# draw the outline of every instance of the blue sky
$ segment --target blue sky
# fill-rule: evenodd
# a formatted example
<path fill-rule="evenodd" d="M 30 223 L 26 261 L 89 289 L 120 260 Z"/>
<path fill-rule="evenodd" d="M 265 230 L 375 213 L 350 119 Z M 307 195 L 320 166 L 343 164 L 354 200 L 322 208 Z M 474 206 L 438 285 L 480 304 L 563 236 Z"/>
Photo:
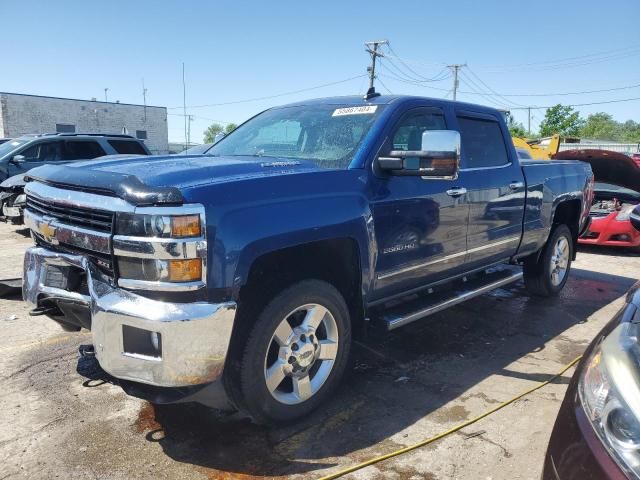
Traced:
<path fill-rule="evenodd" d="M 205 127 L 213 121 L 238 123 L 266 107 L 312 97 L 363 93 L 367 87 L 364 77 L 313 90 L 266 100 L 196 108 L 202 106 L 281 94 L 364 75 L 369 60 L 362 42 L 388 38 L 395 53 L 380 70 L 380 79 L 391 92 L 441 97 L 451 88 L 451 77 L 438 82 L 407 83 L 407 78 L 434 78 L 447 63 L 468 63 L 459 91 L 464 92 L 482 91 L 491 95 L 459 94 L 458 99 L 497 106 L 572 104 L 640 97 L 640 88 L 568 96 L 496 97 L 493 92 L 501 95 L 590 91 L 640 84 L 640 4 L 639 0 L 510 2 L 493 0 L 436 2 L 396 0 L 392 2 L 331 0 L 313 2 L 281 0 L 264 2 L 224 1 L 59 1 L 0 0 L 0 19 L 4 54 L 0 66 L 0 91 L 78 98 L 104 98 L 104 88 L 109 87 L 109 100 L 142 104 L 142 78 L 148 90 L 147 104 L 181 108 L 169 109 L 169 139 L 184 141 L 182 109 L 182 61 L 186 64 L 187 98 L 188 113 L 193 114 L 192 141 L 200 142 Z M 598 111 L 610 112 L 617 120 L 640 120 L 640 101 L 576 107 L 584 115 Z M 533 110 L 533 125 L 543 117 L 544 110 Z M 526 124 L 526 112 L 513 109 L 517 119 Z M 378 91 L 387 91 L 378 83 Z"/>

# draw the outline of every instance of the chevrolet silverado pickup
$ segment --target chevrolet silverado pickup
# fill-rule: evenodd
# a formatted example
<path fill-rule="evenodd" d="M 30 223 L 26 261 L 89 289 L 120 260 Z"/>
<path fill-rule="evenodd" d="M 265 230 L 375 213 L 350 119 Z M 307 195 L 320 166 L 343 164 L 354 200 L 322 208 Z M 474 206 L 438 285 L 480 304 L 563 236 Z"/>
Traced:
<path fill-rule="evenodd" d="M 101 366 L 129 393 L 159 403 L 194 401 L 215 407 L 240 409 L 262 423 L 288 422 L 308 414 L 333 394 L 347 365 L 351 341 L 368 328 L 394 329 L 521 278 L 532 295 L 556 295 L 567 282 L 579 235 L 586 229 L 594 190 L 591 166 L 574 160 L 520 162 L 500 112 L 483 106 L 411 96 L 331 97 L 268 109 L 244 123 L 203 155 L 116 159 L 34 169 L 27 175 L 25 219 L 36 245 L 26 251 L 22 292 L 34 315 L 46 315 L 68 330 L 91 329 L 95 356 Z"/>

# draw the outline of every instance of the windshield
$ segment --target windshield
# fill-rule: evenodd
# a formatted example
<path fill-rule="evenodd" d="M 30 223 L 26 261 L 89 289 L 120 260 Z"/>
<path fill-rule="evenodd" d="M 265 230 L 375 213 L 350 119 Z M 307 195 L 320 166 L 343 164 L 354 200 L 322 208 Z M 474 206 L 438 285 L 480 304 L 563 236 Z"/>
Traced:
<path fill-rule="evenodd" d="M 376 118 L 385 107 L 381 105 L 351 106 L 329 105 L 311 105 L 307 106 L 286 107 L 268 110 L 260 114 L 239 127 L 212 147 L 206 154 L 211 155 L 234 156 L 255 156 L 307 160 L 322 168 L 347 168 L 353 155 Z"/>
<path fill-rule="evenodd" d="M 14 150 L 23 145 L 29 141 L 29 139 L 15 139 L 4 143 L 0 144 L 0 158 L 1 158 L 10 152 Z"/>

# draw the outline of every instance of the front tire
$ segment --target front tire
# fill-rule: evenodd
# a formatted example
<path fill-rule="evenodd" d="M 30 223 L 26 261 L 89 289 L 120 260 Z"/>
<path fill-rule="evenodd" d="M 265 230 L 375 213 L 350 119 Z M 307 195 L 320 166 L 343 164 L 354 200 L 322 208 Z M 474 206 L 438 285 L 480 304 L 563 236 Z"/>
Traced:
<path fill-rule="evenodd" d="M 574 243 L 570 229 L 565 225 L 558 225 L 552 231 L 540 254 L 527 259 L 524 264 L 524 279 L 527 290 L 533 295 L 546 297 L 556 295 L 562 290 L 568 279 L 574 252 Z"/>
<path fill-rule="evenodd" d="M 305 280 L 290 286 L 281 292 L 262 310 L 248 337 L 240 363 L 240 402 L 256 422 L 265 424 L 289 422 L 305 416 L 325 401 L 338 385 L 347 364 L 351 340 L 349 311 L 343 297 L 332 285 L 320 280 Z"/>

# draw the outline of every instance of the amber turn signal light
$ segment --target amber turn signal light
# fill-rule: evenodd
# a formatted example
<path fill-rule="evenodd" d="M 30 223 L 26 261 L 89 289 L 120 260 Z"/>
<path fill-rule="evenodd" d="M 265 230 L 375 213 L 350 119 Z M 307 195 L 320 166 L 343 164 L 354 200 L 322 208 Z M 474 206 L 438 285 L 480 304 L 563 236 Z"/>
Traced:
<path fill-rule="evenodd" d="M 200 215 L 186 215 L 184 216 L 176 216 L 171 218 L 171 236 L 176 238 L 201 236 Z"/>
<path fill-rule="evenodd" d="M 169 281 L 174 282 L 187 282 L 198 281 L 202 279 L 202 263 L 201 259 L 190 259 L 186 260 L 173 260 L 169 261 Z"/>

